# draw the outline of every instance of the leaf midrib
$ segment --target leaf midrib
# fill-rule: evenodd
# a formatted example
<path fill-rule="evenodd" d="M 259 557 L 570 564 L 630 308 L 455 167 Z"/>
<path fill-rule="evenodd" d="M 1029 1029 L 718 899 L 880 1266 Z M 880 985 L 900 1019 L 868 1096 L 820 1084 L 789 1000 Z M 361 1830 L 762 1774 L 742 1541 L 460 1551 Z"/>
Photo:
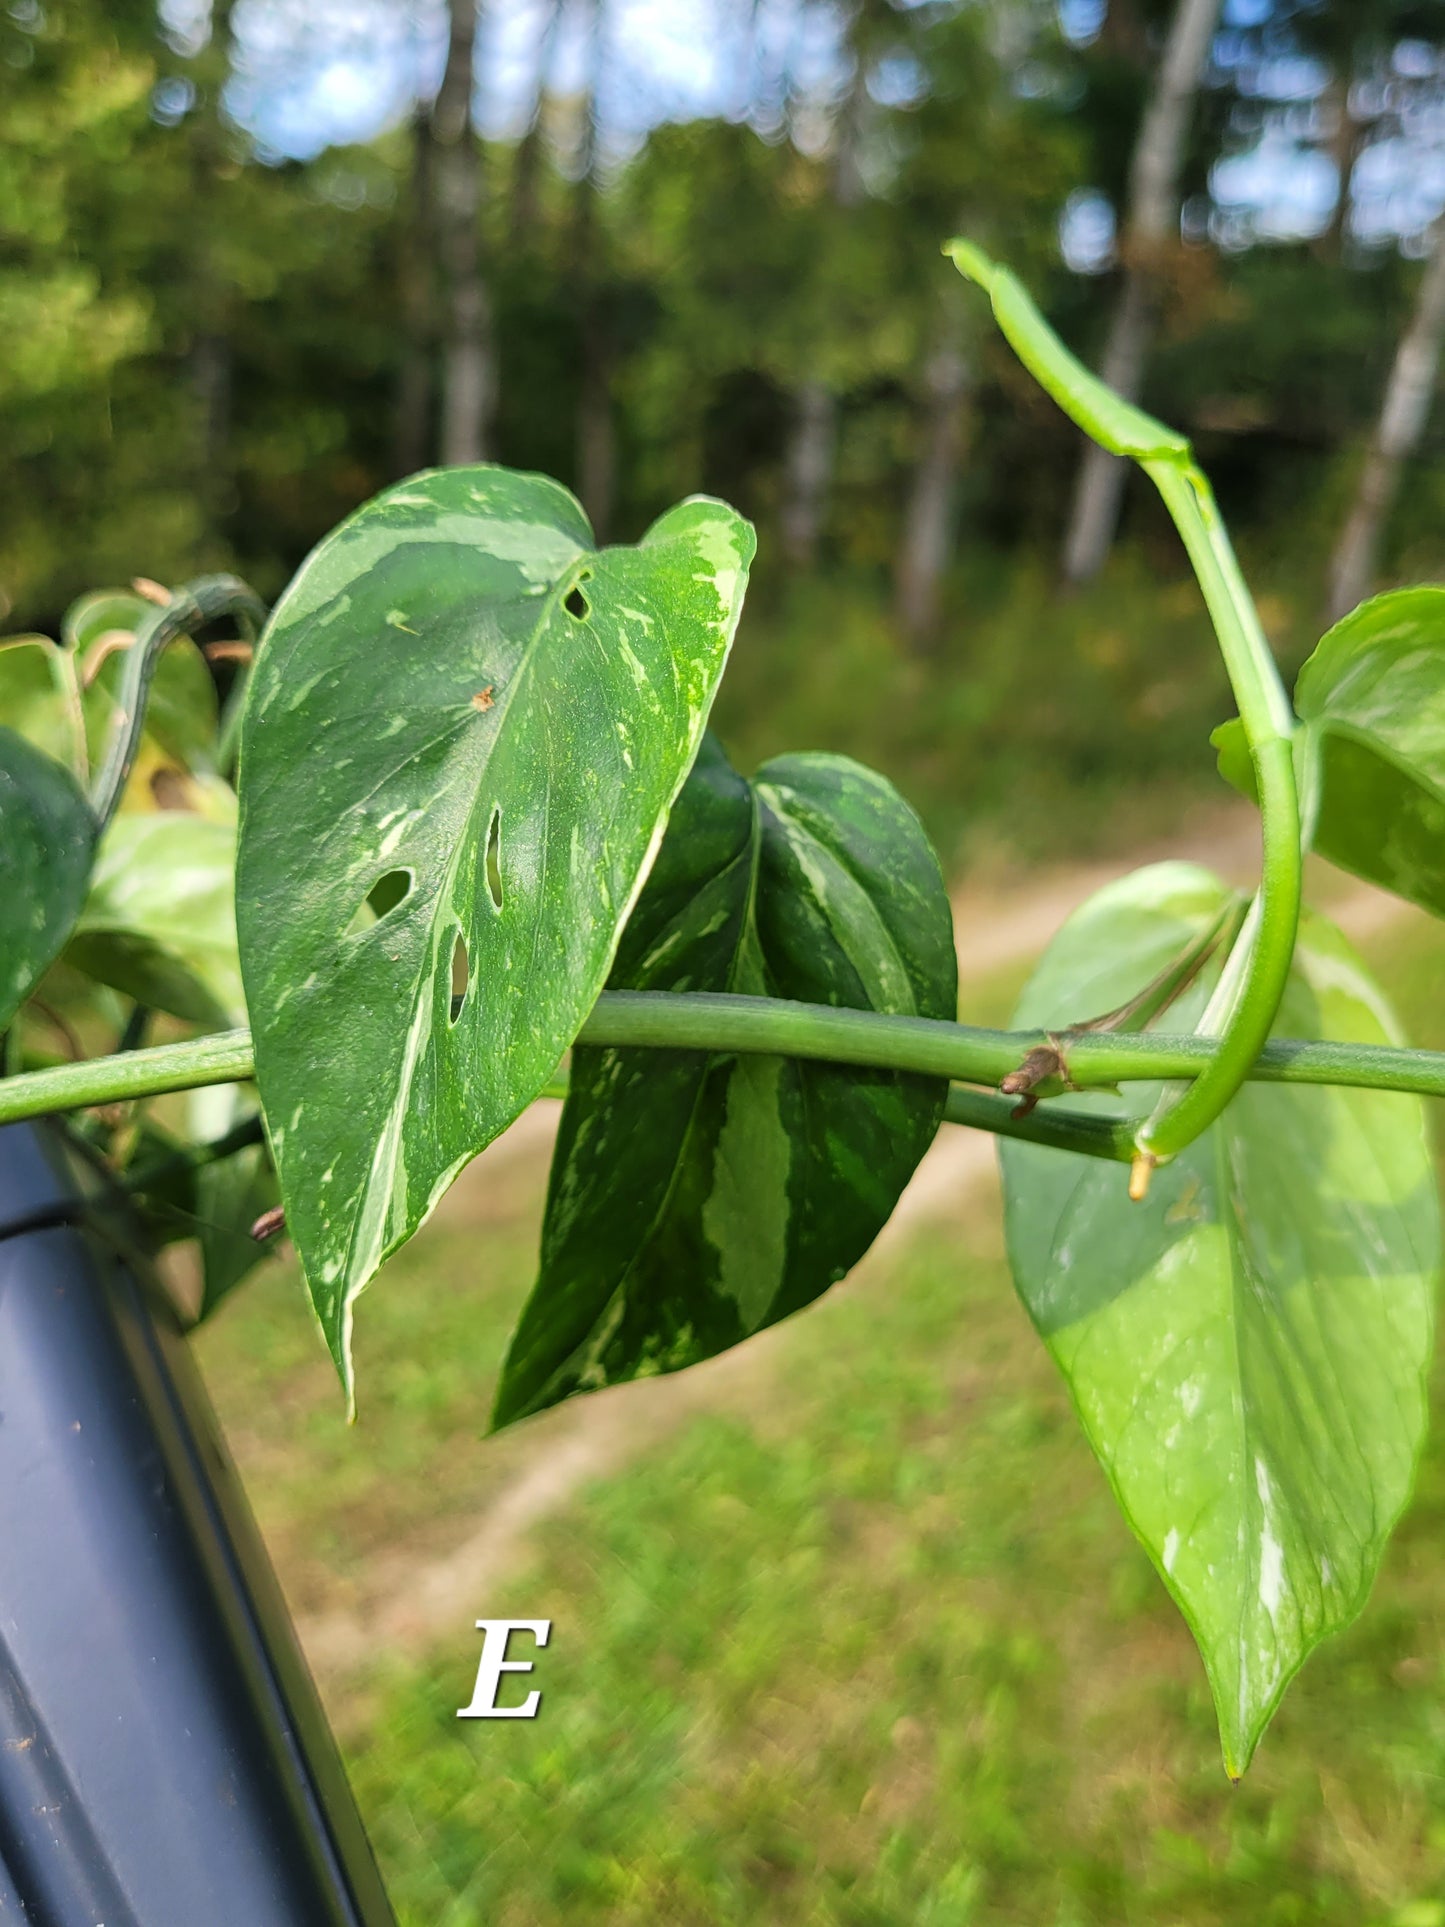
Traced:
<path fill-rule="evenodd" d="M 380 1216 L 381 1240 L 377 1264 L 385 1259 L 385 1226 L 396 1192 L 396 1177 L 402 1149 L 405 1110 L 417 1064 L 425 1054 L 425 1044 L 417 1042 L 423 1027 L 431 1040 L 435 996 L 422 997 L 422 985 L 433 981 L 438 963 L 437 945 L 440 926 L 453 911 L 452 892 L 464 850 L 474 844 L 484 782 L 520 687 L 530 674 L 543 631 L 563 599 L 575 586 L 582 566 L 602 553 L 595 548 L 581 553 L 541 600 L 538 615 L 524 644 L 518 666 L 503 693 L 477 776 L 463 831 L 456 838 L 432 904 L 427 942 L 411 984 L 412 1016 L 380 1139 L 386 1146 L 386 1206 Z M 341 1268 L 343 1321 L 360 1288 L 354 1288 L 356 1244 L 365 1215 L 365 1200 L 372 1192 L 378 1168 L 373 1162 L 357 1203 L 353 1206 Z M 541 921 L 533 919 L 533 964 Z M 468 720 L 464 715 L 446 734 L 459 733 Z M 550 812 L 551 787 L 550 776 L 545 789 L 546 807 Z M 424 1005 L 427 1022 L 424 1027 L 418 1022 Z"/>

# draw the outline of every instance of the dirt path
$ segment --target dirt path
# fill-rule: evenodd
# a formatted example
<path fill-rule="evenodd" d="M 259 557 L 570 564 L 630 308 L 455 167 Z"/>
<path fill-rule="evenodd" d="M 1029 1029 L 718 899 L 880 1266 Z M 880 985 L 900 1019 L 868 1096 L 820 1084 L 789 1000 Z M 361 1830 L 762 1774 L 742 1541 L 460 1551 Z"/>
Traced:
<path fill-rule="evenodd" d="M 471 1519 L 456 1522 L 465 1535 L 441 1558 L 404 1544 L 393 1547 L 367 1571 L 363 1597 L 341 1610 L 305 1616 L 297 1622 L 304 1650 L 323 1685 L 339 1686 L 379 1651 L 417 1650 L 467 1631 L 502 1574 L 524 1564 L 534 1529 L 569 1505 L 587 1486 L 620 1470 L 700 1412 L 725 1406 L 732 1411 L 766 1399 L 787 1327 L 775 1327 L 721 1357 L 677 1375 L 576 1399 L 536 1425 L 536 1442 L 504 1487 Z M 1244 805 L 1203 814 L 1168 842 L 1114 862 L 1062 867 L 983 890 L 962 890 L 954 898 L 963 988 L 1033 958 L 1075 907 L 1105 883 L 1142 863 L 1170 856 L 1206 863 L 1231 881 L 1248 881 L 1258 860 L 1257 818 Z M 924 1157 L 886 1228 L 854 1276 L 863 1278 L 921 1224 L 972 1212 L 997 1183 L 993 1141 L 982 1133 L 945 1129 Z M 439 1209 L 438 1217 L 475 1223 L 487 1216 L 488 1198 L 507 1194 L 520 1164 L 535 1168 L 549 1155 L 560 1106 L 537 1105 L 469 1168 Z M 1323 872 L 1314 893 L 1353 939 L 1367 938 L 1407 911 L 1397 898 Z"/>

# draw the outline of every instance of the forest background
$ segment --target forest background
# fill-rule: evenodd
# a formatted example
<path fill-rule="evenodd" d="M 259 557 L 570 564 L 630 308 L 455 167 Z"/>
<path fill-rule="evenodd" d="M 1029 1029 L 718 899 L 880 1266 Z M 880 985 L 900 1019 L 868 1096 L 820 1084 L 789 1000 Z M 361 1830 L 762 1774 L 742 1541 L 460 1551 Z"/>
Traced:
<path fill-rule="evenodd" d="M 1254 813 L 1218 799 L 1207 732 L 1234 708 L 1187 564 L 1151 491 L 1095 457 L 1014 361 L 938 246 L 963 231 L 1021 272 L 1071 346 L 1197 441 L 1289 681 L 1330 613 L 1377 585 L 1445 575 L 1445 421 L 1433 407 L 1445 305 L 1445 0 L 467 0 L 463 0 L 0 0 L 0 631 L 47 630 L 85 588 L 234 567 L 270 599 L 319 535 L 387 482 L 426 463 L 487 458 L 552 472 L 578 490 L 601 534 L 626 541 L 686 492 L 719 492 L 759 523 L 760 556 L 716 721 L 743 767 L 778 749 L 842 749 L 888 772 L 923 813 L 954 885 L 967 1016 L 1000 1024 L 1059 918 L 1118 867 L 1173 849 L 1247 879 L 1258 860 Z M 289 1262 L 268 1265 L 200 1331 L 196 1348 L 337 1729 L 401 1921 L 431 1927 L 574 1921 L 953 1927 L 1445 1927 L 1445 1444 L 1436 1432 L 1368 1613 L 1305 1669 L 1242 1788 L 1223 1781 L 1208 1693 L 1187 1633 L 1120 1518 L 1006 1277 L 983 1140 L 944 1132 L 880 1247 L 815 1309 L 712 1365 L 575 1402 L 488 1441 L 481 1434 L 507 1334 L 530 1283 L 555 1107 L 544 1103 L 476 1163 L 370 1301 L 359 1339 L 367 1405 L 350 1429 Z M 1445 1049 L 1439 926 L 1317 876 L 1421 1044 Z M 537 1722 L 463 1723 L 480 1612 L 554 1618 Z"/>
<path fill-rule="evenodd" d="M 968 232 L 1022 272 L 1072 346 L 1197 441 L 1288 669 L 1309 649 L 1324 613 L 1378 582 L 1440 573 L 1445 477 L 1429 403 L 1445 310 L 1445 8 L 1430 0 L 682 0 L 326 0 L 8 1 L 0 30 L 0 627 L 53 631 L 67 600 L 89 585 L 232 567 L 272 597 L 317 536 L 391 479 L 433 462 L 486 458 L 553 473 L 577 489 L 602 536 L 632 540 L 662 506 L 698 488 L 724 495 L 760 524 L 756 584 L 718 721 L 743 762 L 803 741 L 853 752 L 885 768 L 923 810 L 948 867 L 1075 849 L 1167 824 L 1210 775 L 1203 733 L 1232 707 L 1176 542 L 1149 491 L 1094 457 L 1005 351 L 937 248 L 952 231 Z"/>

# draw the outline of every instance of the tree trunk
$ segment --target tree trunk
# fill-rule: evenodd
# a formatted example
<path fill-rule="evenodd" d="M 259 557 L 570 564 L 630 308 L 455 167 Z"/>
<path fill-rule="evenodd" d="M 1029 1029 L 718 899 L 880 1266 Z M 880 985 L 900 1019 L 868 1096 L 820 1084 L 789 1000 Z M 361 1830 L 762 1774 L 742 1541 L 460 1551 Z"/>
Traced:
<path fill-rule="evenodd" d="M 1130 401 L 1138 398 L 1155 322 L 1158 271 L 1164 250 L 1177 238 L 1179 184 L 1192 112 L 1221 9 L 1221 0 L 1179 0 L 1132 157 L 1123 243 L 1124 281 L 1107 339 L 1101 367 L 1103 378 Z M 1124 461 L 1090 445 L 1081 462 L 1064 549 L 1063 574 L 1069 585 L 1092 579 L 1105 560 L 1116 528 L 1126 470 Z"/>
<path fill-rule="evenodd" d="M 190 376 L 197 420 L 197 455 L 200 479 L 200 496 L 214 518 L 219 518 L 230 504 L 230 435 L 232 380 L 232 355 L 224 294 L 215 288 L 206 303 L 208 325 L 193 336 L 190 354 Z"/>
<path fill-rule="evenodd" d="M 232 62 L 231 0 L 217 0 L 212 9 L 209 40 L 195 64 L 200 105 L 191 139 L 191 176 L 194 205 L 199 211 L 195 252 L 191 261 L 193 330 L 187 357 L 187 372 L 193 407 L 194 486 L 212 537 L 234 504 L 230 443 L 232 382 L 231 292 L 222 276 L 213 239 L 222 216 L 219 204 L 224 191 L 220 173 L 227 160 L 222 94 Z"/>
<path fill-rule="evenodd" d="M 822 379 L 813 378 L 803 383 L 795 396 L 794 423 L 787 450 L 785 470 L 785 494 L 781 519 L 781 542 L 784 555 L 793 568 L 808 570 L 815 564 L 831 473 L 836 437 L 836 400 Z"/>
<path fill-rule="evenodd" d="M 924 371 L 925 441 L 908 500 L 896 574 L 896 611 L 904 635 L 916 653 L 927 653 L 936 640 L 941 582 L 952 548 L 952 520 L 958 468 L 964 451 L 970 369 L 959 344 L 961 320 L 957 303 L 949 301 Z"/>
<path fill-rule="evenodd" d="M 1388 379 L 1381 412 L 1365 458 L 1356 497 L 1335 552 L 1329 582 L 1329 620 L 1337 621 L 1369 593 L 1375 573 L 1382 534 L 1399 482 L 1401 468 L 1417 448 L 1429 414 L 1445 335 L 1445 220 L 1435 223 L 1431 248 L 1410 320 L 1400 341 Z"/>
<path fill-rule="evenodd" d="M 1091 441 L 1085 446 L 1078 474 L 1064 551 L 1063 572 L 1066 583 L 1077 585 L 1093 578 L 1107 557 L 1117 525 L 1128 464 Z M 1153 298 L 1143 274 L 1130 268 L 1111 324 L 1099 373 L 1107 385 L 1130 399 L 1137 399 L 1153 326 Z"/>
<path fill-rule="evenodd" d="M 396 386 L 392 469 L 397 477 L 411 474 L 427 465 L 431 446 L 431 414 L 433 397 L 434 293 L 430 239 L 433 216 L 431 189 L 431 138 L 425 115 L 419 111 L 412 124 L 412 168 L 397 253 L 397 294 L 403 341 Z"/>
<path fill-rule="evenodd" d="M 577 460 L 578 492 L 599 543 L 609 538 L 614 505 L 616 466 L 616 441 L 611 392 L 613 357 L 607 322 L 594 310 L 584 321 L 582 376 L 577 425 Z"/>
<path fill-rule="evenodd" d="M 1364 126 L 1351 115 L 1349 107 L 1349 73 L 1345 72 L 1330 82 L 1326 90 L 1324 105 L 1330 119 L 1329 151 L 1337 169 L 1338 183 L 1337 199 L 1322 244 L 1326 259 L 1338 264 L 1344 252 L 1351 206 L 1354 172 L 1363 144 Z"/>
<path fill-rule="evenodd" d="M 807 571 L 815 565 L 832 477 L 837 437 L 838 398 L 820 377 L 808 377 L 795 393 L 792 427 L 784 463 L 785 491 L 781 519 L 782 550 L 792 568 Z M 832 172 L 831 195 L 834 208 L 844 211 L 860 203 L 864 190 L 858 164 L 860 124 L 867 92 L 862 58 L 857 59 L 853 82 L 840 112 Z"/>
<path fill-rule="evenodd" d="M 444 77 L 431 114 L 437 257 L 441 266 L 444 294 L 444 332 L 441 421 L 441 459 L 447 466 L 484 460 L 488 450 L 495 386 L 495 362 L 491 305 L 482 266 L 480 238 L 481 156 L 471 121 L 477 0 L 449 0 L 450 40 Z"/>
<path fill-rule="evenodd" d="M 526 129 L 517 146 L 512 171 L 508 225 L 509 244 L 513 252 L 528 245 L 534 235 L 538 220 L 538 187 L 544 143 L 543 119 L 555 46 L 565 7 L 564 0 L 553 0 L 539 38 L 533 106 Z"/>
<path fill-rule="evenodd" d="M 616 466 L 615 429 L 611 392 L 615 358 L 607 284 L 606 241 L 599 217 L 597 105 L 604 49 L 604 0 L 592 0 L 589 70 L 581 168 L 575 204 L 573 238 L 573 272 L 579 294 L 580 368 L 581 378 L 576 425 L 576 465 L 578 493 L 599 541 L 606 541 L 612 517 Z"/>

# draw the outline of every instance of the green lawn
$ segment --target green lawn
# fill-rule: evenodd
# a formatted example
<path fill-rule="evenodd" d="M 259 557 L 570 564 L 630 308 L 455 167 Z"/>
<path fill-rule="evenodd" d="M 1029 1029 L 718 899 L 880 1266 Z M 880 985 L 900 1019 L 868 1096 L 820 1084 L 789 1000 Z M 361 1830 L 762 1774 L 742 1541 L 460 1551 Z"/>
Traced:
<path fill-rule="evenodd" d="M 923 1229 L 799 1320 L 690 1418 L 548 1522 L 437 1650 L 395 1655 L 326 1682 L 376 1848 L 407 1927 L 589 1922 L 926 1924 L 930 1927 L 1303 1922 L 1342 1927 L 1445 1927 L 1445 1445 L 1428 1451 L 1417 1496 L 1362 1622 L 1314 1658 L 1290 1693 L 1243 1787 L 1225 1782 L 1202 1671 L 1181 1623 L 1113 1505 L 1006 1278 L 994 1209 L 984 1203 L 953 1225 Z M 570 1414 L 550 1415 L 490 1444 L 479 1437 L 508 1320 L 529 1280 L 540 1174 L 521 1166 L 470 1209 L 447 1214 L 390 1267 L 358 1315 L 363 1422 L 350 1434 L 287 1271 L 279 1267 L 237 1298 L 200 1340 L 205 1367 L 294 1602 L 305 1611 L 364 1596 L 367 1571 L 401 1539 L 421 1557 L 445 1555 L 482 1505 Z M 530 1723 L 457 1722 L 477 1658 L 474 1616 L 550 1616 L 541 1717 Z M 1445 940 L 1416 922 L 1369 947 L 1420 1042 L 1445 1045 Z"/>

